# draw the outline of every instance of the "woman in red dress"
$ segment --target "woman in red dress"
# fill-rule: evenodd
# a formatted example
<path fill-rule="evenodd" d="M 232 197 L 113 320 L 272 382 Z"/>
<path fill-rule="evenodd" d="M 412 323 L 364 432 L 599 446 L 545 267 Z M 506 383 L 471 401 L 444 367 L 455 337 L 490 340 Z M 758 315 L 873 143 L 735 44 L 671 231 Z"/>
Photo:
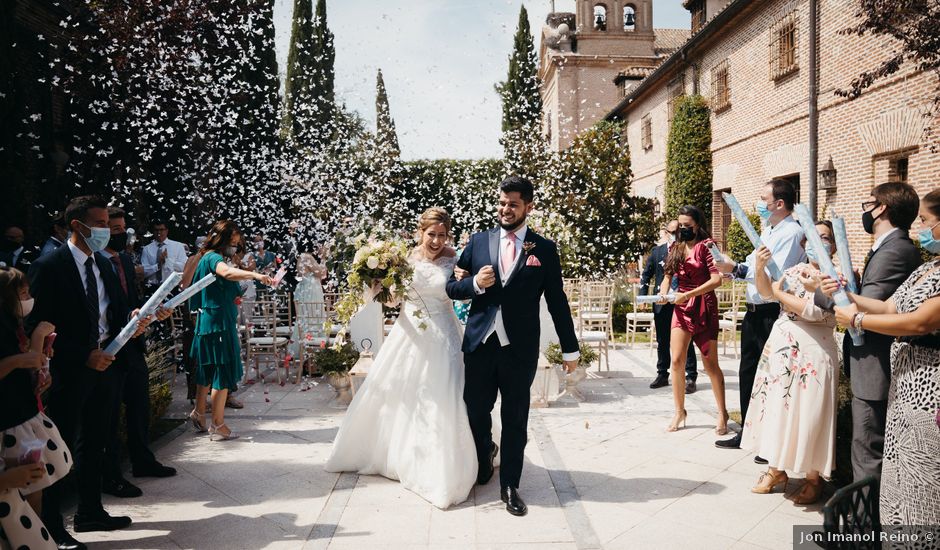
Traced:
<path fill-rule="evenodd" d="M 674 380 L 682 380 L 690 340 L 695 342 L 701 351 L 706 372 L 709 376 L 719 411 L 719 421 L 715 430 L 718 435 L 726 435 L 728 416 L 725 404 L 725 391 L 723 374 L 719 367 L 717 352 L 717 340 L 719 332 L 718 303 L 714 290 L 723 283 L 708 246 L 713 241 L 704 227 L 705 219 L 703 212 L 695 206 L 685 206 L 679 209 L 677 239 L 670 249 L 664 265 L 665 274 L 660 292 L 662 297 L 670 292 L 673 275 L 678 277 L 678 290 L 675 294 L 675 306 L 671 332 L 671 367 Z M 673 384 L 673 394 L 676 412 L 666 431 L 677 431 L 680 423 L 685 426 L 687 413 L 684 407 L 685 395 L 682 384 Z M 664 297 L 659 303 L 667 303 Z"/>

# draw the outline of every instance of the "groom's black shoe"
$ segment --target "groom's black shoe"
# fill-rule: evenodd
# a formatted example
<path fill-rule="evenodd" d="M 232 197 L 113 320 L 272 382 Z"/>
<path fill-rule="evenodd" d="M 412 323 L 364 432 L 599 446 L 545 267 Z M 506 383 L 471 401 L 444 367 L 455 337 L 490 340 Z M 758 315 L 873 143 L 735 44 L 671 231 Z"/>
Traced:
<path fill-rule="evenodd" d="M 525 516 L 527 513 L 527 506 L 521 498 L 516 488 L 512 487 L 502 487 L 501 492 L 501 499 L 506 505 L 506 510 L 511 514 L 517 516 Z"/>
<path fill-rule="evenodd" d="M 498 446 L 493 442 L 491 452 L 489 453 L 488 460 L 482 461 L 479 465 L 478 470 L 477 483 L 480 485 L 485 485 L 492 478 L 494 471 L 494 464 L 495 458 L 498 452 Z"/>

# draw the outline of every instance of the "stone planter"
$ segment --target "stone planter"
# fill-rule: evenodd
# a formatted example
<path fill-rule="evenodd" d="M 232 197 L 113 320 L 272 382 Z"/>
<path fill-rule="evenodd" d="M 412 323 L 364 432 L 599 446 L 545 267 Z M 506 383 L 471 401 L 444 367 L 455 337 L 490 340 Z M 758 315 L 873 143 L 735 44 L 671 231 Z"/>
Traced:
<path fill-rule="evenodd" d="M 586 367 L 579 365 L 573 373 L 566 373 L 563 365 L 554 365 L 558 375 L 561 391 L 555 401 L 562 403 L 574 404 L 583 402 L 585 398 L 583 393 L 579 386 L 580 383 L 587 378 Z"/>
<path fill-rule="evenodd" d="M 332 387 L 336 394 L 334 398 L 329 405 L 331 408 L 344 409 L 349 405 L 352 399 L 352 385 L 350 377 L 347 373 L 329 373 L 325 375 L 327 381 Z"/>

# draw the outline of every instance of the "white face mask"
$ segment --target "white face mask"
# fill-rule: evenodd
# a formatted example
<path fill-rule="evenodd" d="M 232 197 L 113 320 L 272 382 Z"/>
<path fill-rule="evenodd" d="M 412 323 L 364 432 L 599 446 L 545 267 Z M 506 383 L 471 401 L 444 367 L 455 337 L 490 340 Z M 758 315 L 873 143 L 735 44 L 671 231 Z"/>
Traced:
<path fill-rule="evenodd" d="M 34 306 L 34 298 L 31 298 L 27 300 L 20 300 L 21 310 L 22 315 L 25 319 L 31 312 Z"/>

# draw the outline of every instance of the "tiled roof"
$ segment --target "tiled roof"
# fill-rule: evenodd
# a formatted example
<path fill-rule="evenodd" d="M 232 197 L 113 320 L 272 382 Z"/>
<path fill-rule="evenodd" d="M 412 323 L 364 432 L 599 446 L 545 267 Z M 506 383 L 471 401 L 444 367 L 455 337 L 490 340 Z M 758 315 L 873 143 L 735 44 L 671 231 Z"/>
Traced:
<path fill-rule="evenodd" d="M 654 49 L 659 53 L 669 54 L 679 49 L 691 36 L 691 31 L 688 29 L 658 29 L 654 29 L 655 39 Z"/>

